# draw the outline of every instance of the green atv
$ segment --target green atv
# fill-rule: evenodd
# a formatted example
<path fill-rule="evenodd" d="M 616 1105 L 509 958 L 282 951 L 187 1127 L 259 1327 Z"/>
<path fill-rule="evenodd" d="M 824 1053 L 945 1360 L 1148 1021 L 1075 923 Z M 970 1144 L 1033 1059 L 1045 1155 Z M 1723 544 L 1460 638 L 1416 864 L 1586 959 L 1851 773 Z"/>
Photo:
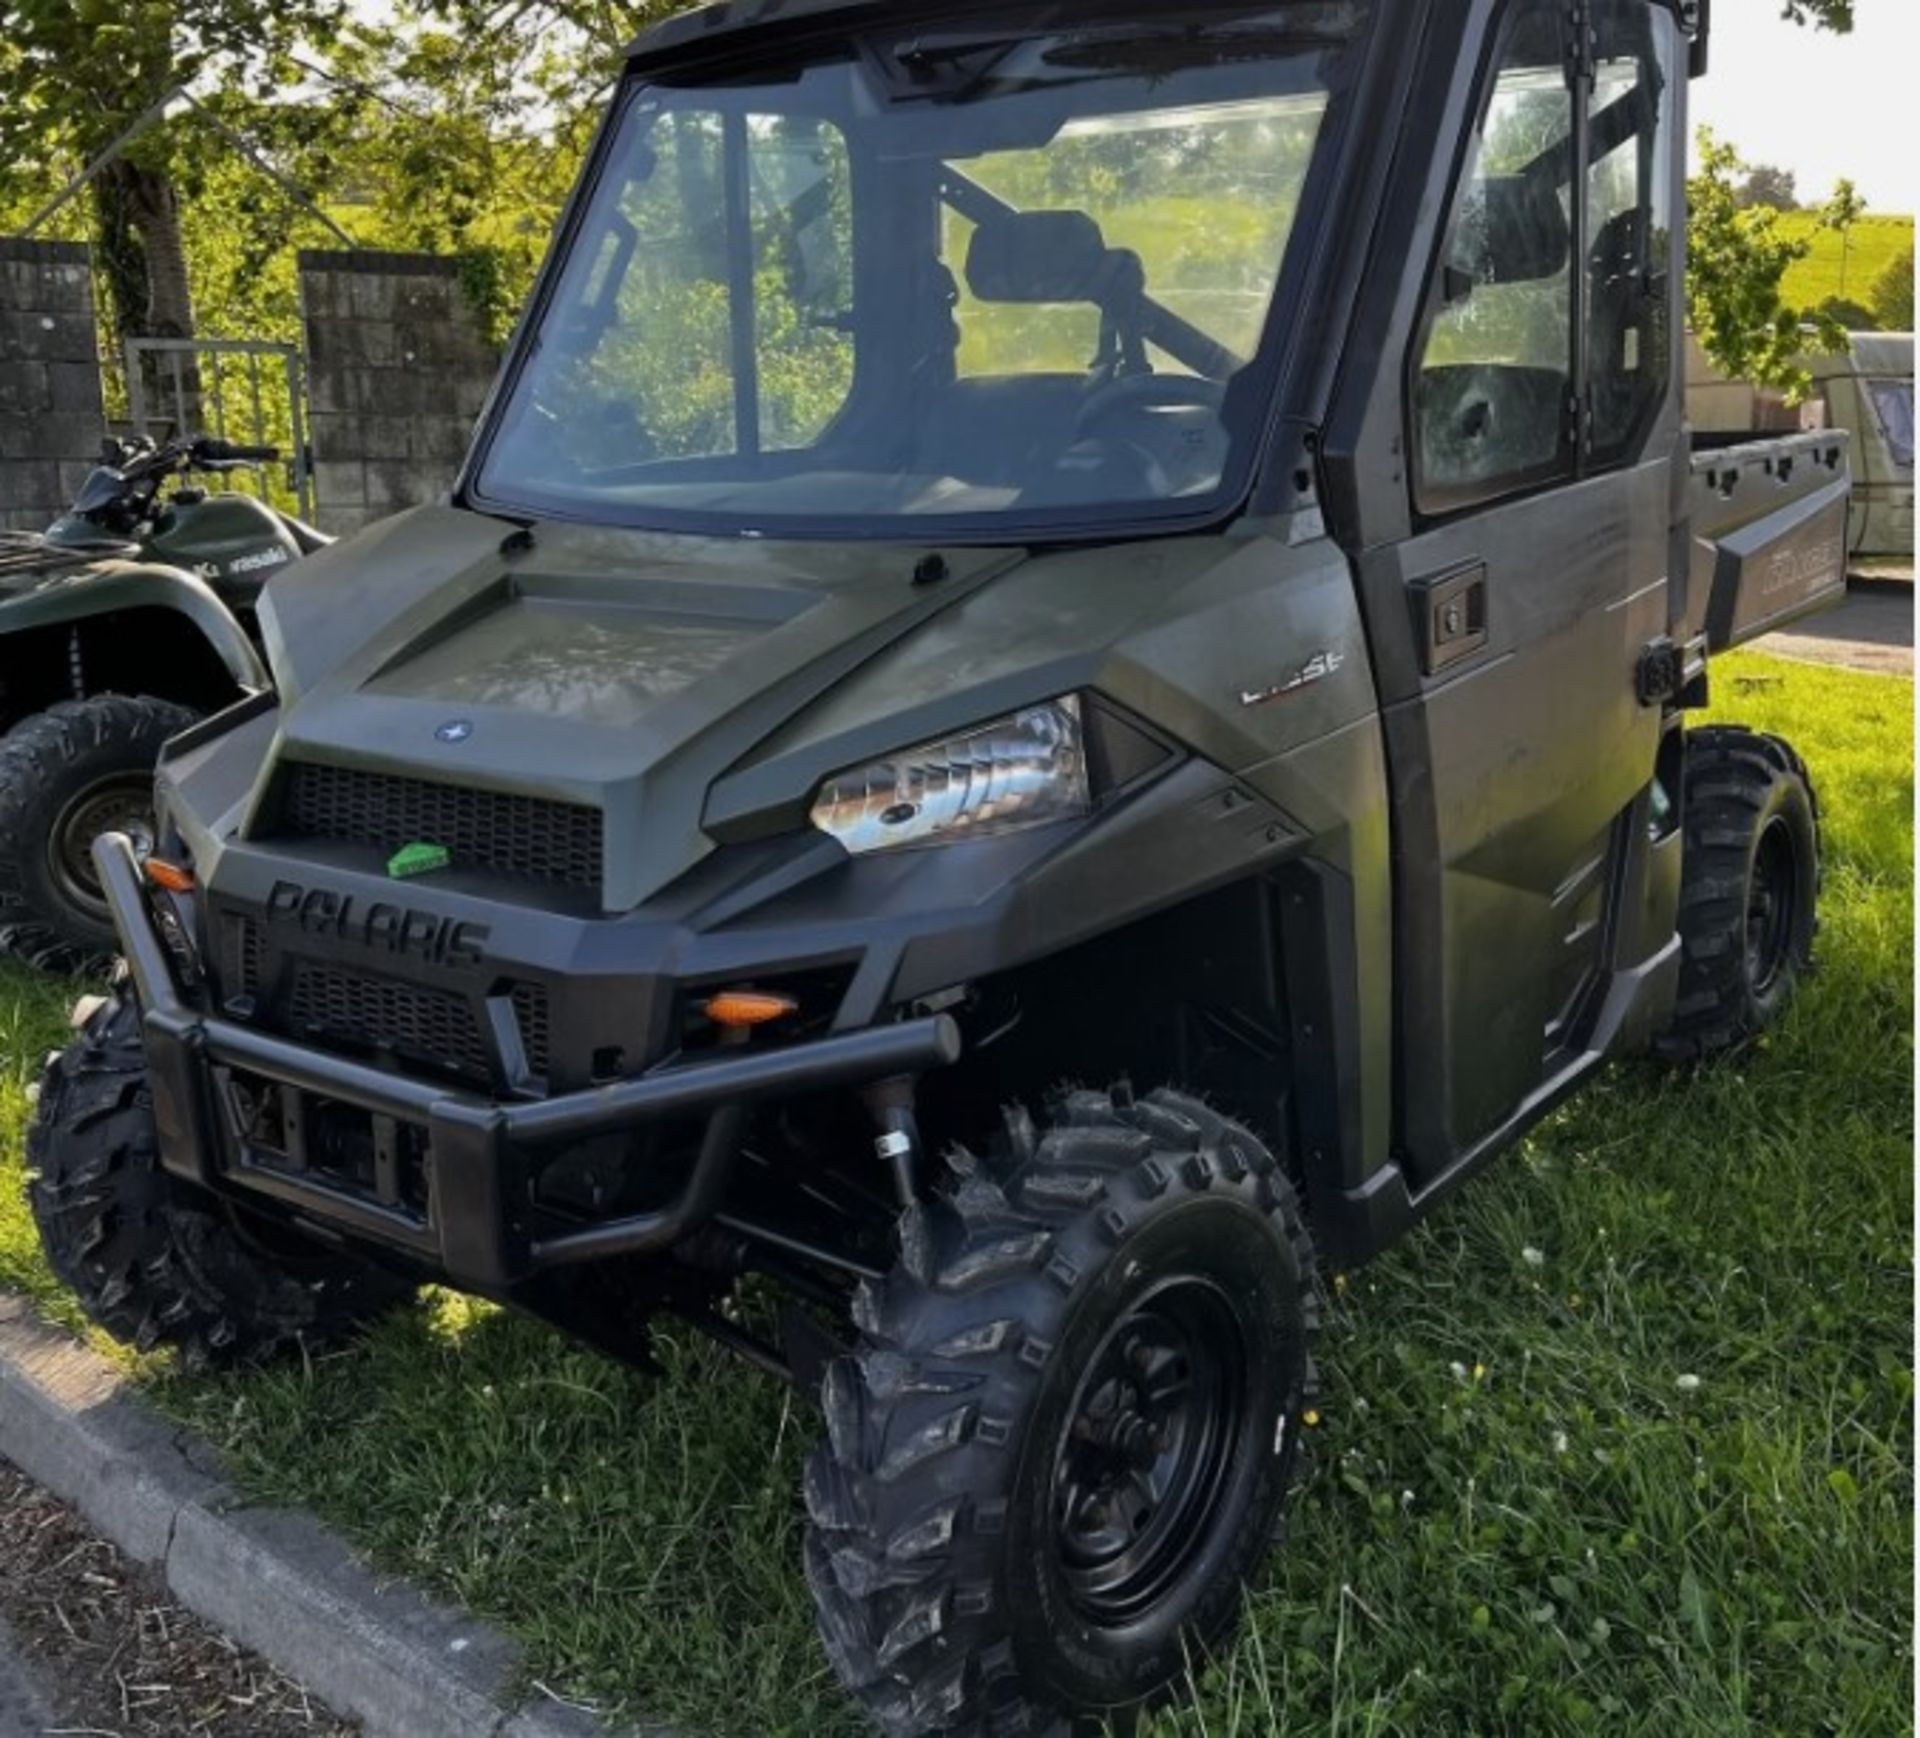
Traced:
<path fill-rule="evenodd" d="M 1810 957 L 1819 882 L 1819 821 L 1806 768 L 1782 740 L 1724 726 L 1691 729 L 1721 651 L 1843 594 L 1848 440 L 1820 433 L 1695 455 L 1681 414 L 1687 68 L 1705 55 L 1699 14 L 1663 0 L 1293 0 L 1184 6 L 751 0 L 669 21 L 638 43 L 451 500 L 397 516 L 287 573 L 262 600 L 276 684 L 167 746 L 153 856 L 109 835 L 95 854 L 130 970 L 46 1076 L 31 1142 L 33 1206 L 52 1264 L 114 1334 L 237 1362 L 338 1342 L 426 1279 L 499 1300 L 642 1364 L 649 1318 L 679 1316 L 820 1401 L 803 1555 L 827 1658 L 887 1732 L 1027 1733 L 1152 1702 L 1228 1641 L 1302 1479 L 1322 1273 L 1385 1250 L 1616 1056 L 1728 1052 L 1778 1019 Z"/>
<path fill-rule="evenodd" d="M 91 854 L 94 839 L 122 832 L 144 852 L 153 842 L 152 773 L 162 744 L 200 717 L 270 683 L 256 645 L 255 602 L 266 578 L 331 541 L 308 525 L 246 494 L 205 491 L 184 481 L 192 472 L 223 473 L 276 460 L 275 448 L 199 439 L 109 441 L 69 509 L 45 533 L 0 535 L 0 826 L 0 947 L 39 968 L 70 969 L 90 965 L 117 945 Z"/>

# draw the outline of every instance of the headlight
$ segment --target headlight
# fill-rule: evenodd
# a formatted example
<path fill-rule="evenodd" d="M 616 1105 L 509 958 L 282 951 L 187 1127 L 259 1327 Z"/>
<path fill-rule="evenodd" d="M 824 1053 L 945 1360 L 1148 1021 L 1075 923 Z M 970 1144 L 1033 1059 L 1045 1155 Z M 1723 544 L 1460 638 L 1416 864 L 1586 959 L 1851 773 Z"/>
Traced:
<path fill-rule="evenodd" d="M 823 785 L 812 811 L 812 823 L 856 854 L 1003 833 L 1089 812 L 1091 803 L 1079 699 L 1070 695 L 940 741 L 923 744 L 831 778 Z"/>

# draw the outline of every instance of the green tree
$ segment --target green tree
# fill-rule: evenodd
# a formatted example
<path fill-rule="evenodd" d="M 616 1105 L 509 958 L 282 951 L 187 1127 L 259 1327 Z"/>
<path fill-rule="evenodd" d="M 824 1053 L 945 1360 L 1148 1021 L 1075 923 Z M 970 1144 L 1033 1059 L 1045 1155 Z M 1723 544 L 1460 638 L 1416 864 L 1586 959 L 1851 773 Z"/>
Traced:
<path fill-rule="evenodd" d="M 1912 332 L 1915 324 L 1915 249 L 1910 245 L 1888 265 L 1878 277 L 1869 292 L 1869 300 L 1881 329 L 1896 332 Z"/>
<path fill-rule="evenodd" d="M 1756 164 L 1749 170 L 1739 196 L 1743 206 L 1767 205 L 1782 210 L 1795 210 L 1798 204 L 1797 179 L 1793 172 L 1772 165 Z"/>
<path fill-rule="evenodd" d="M 0 161 L 21 164 L 50 193 L 61 177 L 126 140 L 94 177 L 90 190 L 93 235 L 113 327 L 119 336 L 187 336 L 194 330 L 193 296 L 182 217 L 181 164 L 196 118 L 189 113 L 154 119 L 154 111 L 174 92 L 197 82 L 244 90 L 270 89 L 294 79 L 290 56 L 299 44 L 329 41 L 340 26 L 348 0 L 205 0 L 187 9 L 162 0 L 11 0 L 0 50 Z"/>
<path fill-rule="evenodd" d="M 1835 295 L 1824 299 L 1815 311 L 1817 315 L 1831 320 L 1847 332 L 1867 332 L 1881 329 L 1879 317 L 1873 308 L 1851 299 Z"/>
<path fill-rule="evenodd" d="M 1813 23 L 1820 27 L 1842 34 L 1851 32 L 1854 22 L 1854 0 L 1785 0 L 1784 16 L 1797 23 Z"/>
<path fill-rule="evenodd" d="M 362 8 L 353 28 L 340 34 L 322 66 L 306 68 L 334 101 L 356 116 L 331 184 L 354 197 L 353 233 L 368 244 L 459 256 L 466 289 L 501 337 L 520 306 L 622 66 L 626 46 L 649 22 L 679 8 L 683 0 L 632 0 L 612 5 L 582 0 L 402 0 L 390 12 Z"/>
<path fill-rule="evenodd" d="M 1833 195 L 1821 210 L 1822 225 L 1839 233 L 1842 245 L 1842 259 L 1838 293 L 1842 300 L 1846 299 L 1852 230 L 1867 210 L 1867 202 L 1851 179 L 1842 179 L 1836 185 Z"/>
<path fill-rule="evenodd" d="M 1796 359 L 1811 350 L 1835 350 L 1845 345 L 1844 331 L 1829 317 L 1815 312 L 1806 331 L 1802 315 L 1784 302 L 1781 286 L 1788 270 L 1811 251 L 1810 241 L 1785 235 L 1776 208 L 1740 206 L 1739 190 L 1746 167 L 1736 150 L 1703 128 L 1699 136 L 1700 169 L 1689 181 L 1690 223 L 1687 295 L 1692 328 L 1711 360 L 1729 377 L 1784 389 L 1795 403 L 1811 388 L 1810 376 Z"/>

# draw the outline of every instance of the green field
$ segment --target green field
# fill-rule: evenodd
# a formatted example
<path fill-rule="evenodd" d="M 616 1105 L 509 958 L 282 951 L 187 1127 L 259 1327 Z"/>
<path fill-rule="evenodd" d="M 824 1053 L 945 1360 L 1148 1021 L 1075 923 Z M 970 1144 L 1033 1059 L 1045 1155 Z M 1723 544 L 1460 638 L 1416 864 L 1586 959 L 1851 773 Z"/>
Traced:
<path fill-rule="evenodd" d="M 1827 808 L 1829 867 L 1820 971 L 1784 1030 L 1747 1058 L 1688 1076 L 1627 1064 L 1563 1112 L 1391 1257 L 1343 1281 L 1322 1356 L 1329 1388 L 1290 1543 L 1256 1594 L 1248 1633 L 1155 1732 L 1808 1734 L 1905 1732 L 1912 1709 L 1912 684 L 1747 657 L 1717 670 L 1721 713 L 1792 734 L 1808 756 Z M 153 1362 L 140 1370 L 159 1402 L 222 1444 L 240 1484 L 262 1498 L 310 1504 L 387 1566 L 448 1592 L 525 1638 L 538 1681 L 613 1710 L 646 1711 L 701 1733 L 840 1733 L 856 1729 L 817 1652 L 799 1570 L 798 1465 L 816 1426 L 807 1405 L 688 1338 L 664 1341 L 670 1381 L 651 1384 L 500 1312 L 439 1295 L 352 1353 L 250 1379 L 183 1380 Z M 0 1087 L 0 1282 L 53 1298 L 18 1202 L 25 1089 L 66 999 L 11 976 L 0 991 L 10 1069 Z"/>
<path fill-rule="evenodd" d="M 1783 297 L 1790 306 L 1809 310 L 1842 293 L 1842 238 L 1837 232 L 1820 227 L 1816 212 L 1786 213 L 1781 226 L 1788 236 L 1811 238 L 1814 251 L 1790 270 L 1783 284 Z M 1848 300 L 1871 306 L 1871 291 L 1878 278 L 1901 253 L 1914 245 L 1914 218 L 1871 214 L 1861 219 L 1852 229 L 1845 278 L 1845 294 Z"/>

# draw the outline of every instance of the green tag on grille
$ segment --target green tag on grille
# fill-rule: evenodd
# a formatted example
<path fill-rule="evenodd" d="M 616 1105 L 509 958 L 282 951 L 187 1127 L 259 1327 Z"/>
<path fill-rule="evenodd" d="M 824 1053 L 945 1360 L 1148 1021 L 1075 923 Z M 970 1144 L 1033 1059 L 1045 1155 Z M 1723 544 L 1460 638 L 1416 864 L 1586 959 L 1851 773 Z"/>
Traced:
<path fill-rule="evenodd" d="M 398 851 L 387 862 L 387 873 L 391 878 L 402 879 L 422 875 L 446 868 L 450 862 L 450 853 L 445 846 L 429 842 L 411 842 Z"/>

